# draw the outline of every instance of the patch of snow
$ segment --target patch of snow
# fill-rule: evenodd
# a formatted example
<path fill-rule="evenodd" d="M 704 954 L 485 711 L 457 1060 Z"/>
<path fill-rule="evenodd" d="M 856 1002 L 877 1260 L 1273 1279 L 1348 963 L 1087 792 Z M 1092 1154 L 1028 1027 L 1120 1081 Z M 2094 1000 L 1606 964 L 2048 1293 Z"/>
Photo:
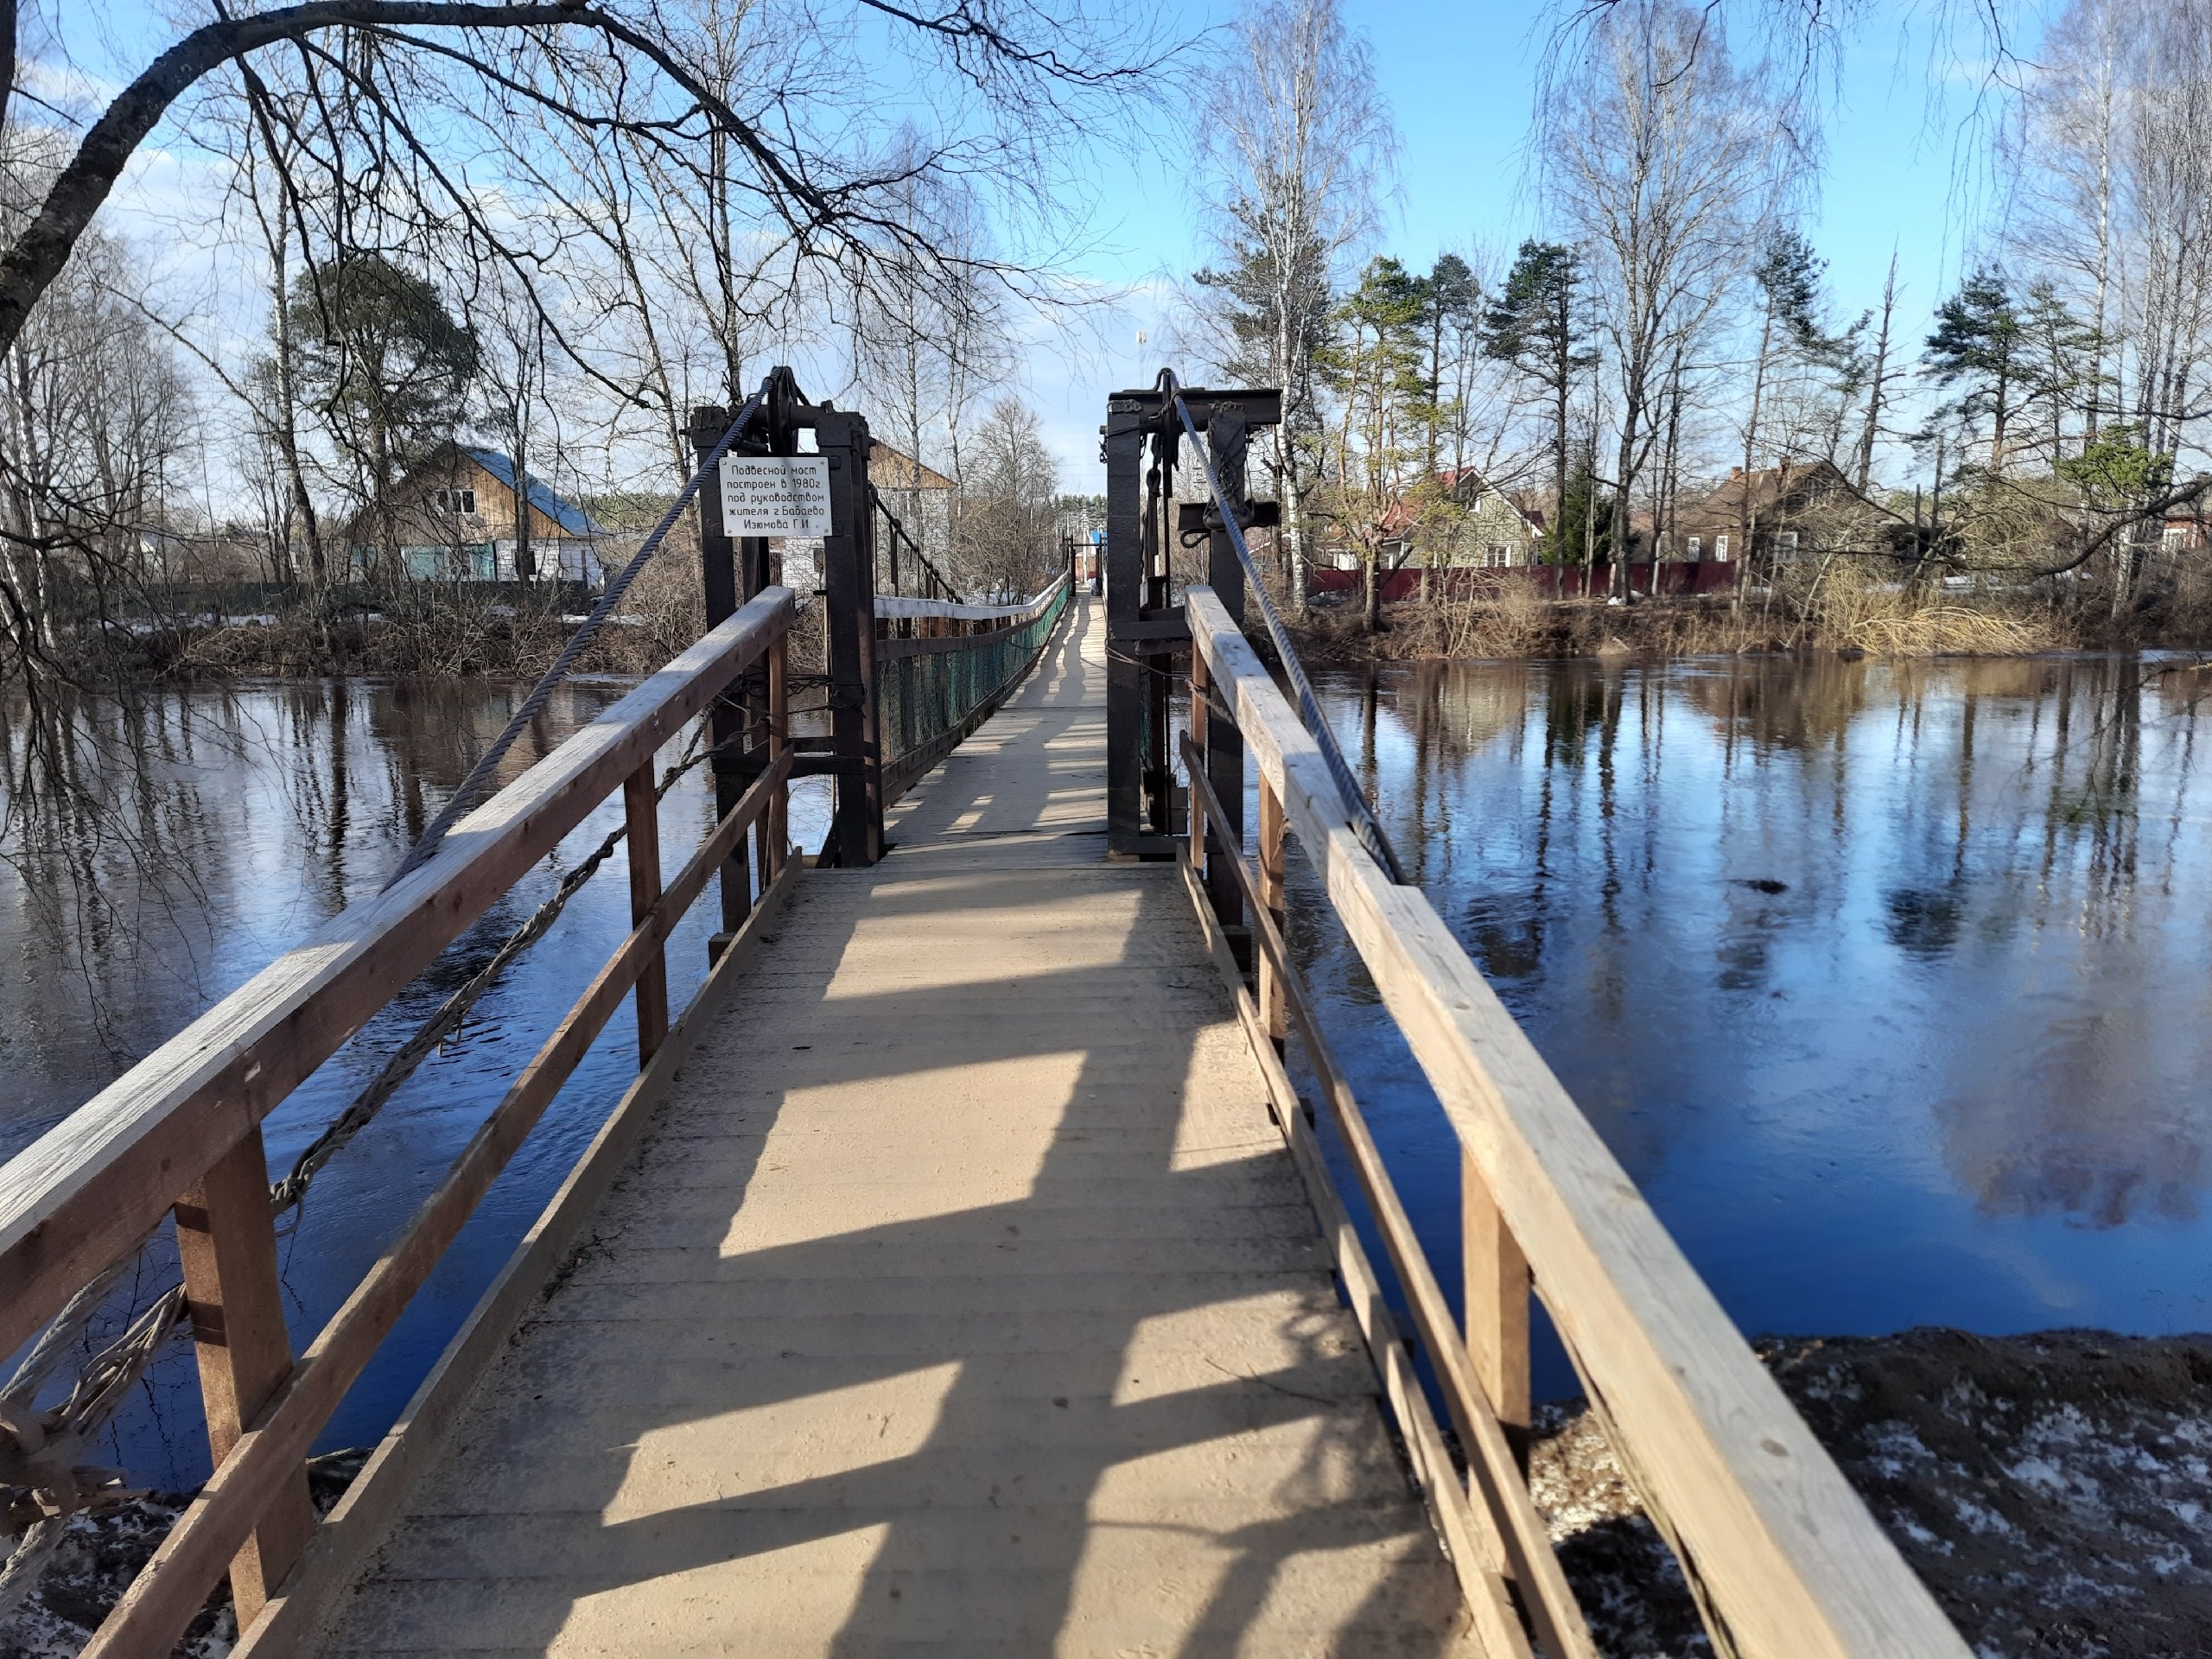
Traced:
<path fill-rule="evenodd" d="M 1953 1509 L 1961 1524 L 1976 1534 L 2011 1534 L 2015 1529 L 2003 1516 L 1965 1498 L 1954 1496 L 1951 1500 Z"/>

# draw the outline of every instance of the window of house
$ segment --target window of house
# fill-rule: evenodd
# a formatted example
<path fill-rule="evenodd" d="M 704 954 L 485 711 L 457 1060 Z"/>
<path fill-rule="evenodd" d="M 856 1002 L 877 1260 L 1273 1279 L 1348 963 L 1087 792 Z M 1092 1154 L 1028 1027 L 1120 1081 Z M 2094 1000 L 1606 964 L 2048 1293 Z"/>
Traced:
<path fill-rule="evenodd" d="M 1726 534 L 1717 536 L 1714 539 L 1714 556 L 1717 562 L 1726 562 L 1730 556 L 1729 538 Z"/>
<path fill-rule="evenodd" d="M 465 516 L 474 516 L 477 511 L 475 491 L 472 488 L 440 488 L 435 493 L 436 506 L 442 512 L 455 513 Z"/>
<path fill-rule="evenodd" d="M 1507 544 L 1494 543 L 1486 545 L 1484 561 L 1485 567 L 1497 568 L 1510 566 L 1512 562 L 1510 547 Z"/>
<path fill-rule="evenodd" d="M 1687 538 L 1687 557 L 1691 562 L 1701 561 L 1703 555 L 1701 536 L 1692 535 Z"/>
<path fill-rule="evenodd" d="M 1780 562 L 1789 562 L 1796 557 L 1798 546 L 1798 534 L 1795 531 L 1781 531 L 1775 534 L 1774 543 L 1777 557 Z"/>
<path fill-rule="evenodd" d="M 2185 549 L 2190 542 L 2190 526 L 2183 524 L 2169 524 L 2163 527 L 2162 543 L 2164 549 L 2170 551 Z"/>

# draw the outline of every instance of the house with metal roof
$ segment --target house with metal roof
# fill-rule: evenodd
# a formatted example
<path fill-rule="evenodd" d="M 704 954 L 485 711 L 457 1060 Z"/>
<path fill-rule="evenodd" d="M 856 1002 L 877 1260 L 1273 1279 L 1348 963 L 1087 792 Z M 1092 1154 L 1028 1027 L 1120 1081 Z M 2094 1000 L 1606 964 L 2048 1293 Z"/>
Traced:
<path fill-rule="evenodd" d="M 526 471 L 518 480 L 512 458 L 499 449 L 449 442 L 440 445 L 382 499 L 365 507 L 349 522 L 346 534 L 357 574 L 397 574 L 421 580 L 564 580 L 596 585 L 601 576 L 598 551 L 612 533 L 582 506 Z"/>

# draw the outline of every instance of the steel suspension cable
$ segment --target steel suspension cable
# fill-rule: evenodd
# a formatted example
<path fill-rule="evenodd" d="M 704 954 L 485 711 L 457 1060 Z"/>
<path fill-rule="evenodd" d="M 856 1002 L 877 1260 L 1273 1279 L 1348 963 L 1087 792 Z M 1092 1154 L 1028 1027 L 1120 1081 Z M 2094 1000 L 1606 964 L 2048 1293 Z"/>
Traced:
<path fill-rule="evenodd" d="M 742 429 L 763 405 L 766 387 L 746 403 L 631 559 L 607 583 L 578 631 L 536 684 L 505 728 L 472 768 L 384 886 L 386 891 L 433 855 L 454 823 L 472 809 L 518 736 L 540 715 L 553 692 L 570 671 L 709 476 L 717 467 Z"/>
<path fill-rule="evenodd" d="M 1158 385 L 1171 397 L 1184 429 L 1197 451 L 1210 492 L 1294 694 L 1301 720 L 1320 749 L 1323 760 L 1351 809 L 1351 826 L 1360 842 L 1396 885 L 1412 885 L 1325 717 L 1283 623 L 1272 601 L 1244 537 L 1243 529 L 1217 475 L 1210 446 L 1203 440 L 1172 371 L 1162 370 Z"/>
<path fill-rule="evenodd" d="M 0 1554 L 0 1619 L 35 1588 L 74 1513 L 106 1507 L 130 1497 L 120 1471 L 82 1464 L 92 1437 L 136 1384 L 172 1333 L 188 1322 L 185 1287 L 174 1281 L 131 1319 L 126 1331 L 87 1363 L 60 1403 L 41 1412 L 35 1401 L 65 1356 L 79 1344 L 124 1275 L 141 1261 L 150 1234 L 85 1285 L 48 1326 L 0 1392 L 0 1485 L 29 1491 L 41 1510 L 37 1521 Z M 612 831 L 586 859 L 563 876 L 554 892 L 468 981 L 450 995 L 270 1190 L 272 1208 L 278 1215 L 298 1205 L 321 1168 L 362 1129 L 522 951 L 547 931 L 569 900 L 607 861 L 626 834 L 626 824 Z M 575 636 L 385 884 L 387 888 L 427 859 L 470 806 L 520 732 L 535 718 L 764 400 L 765 391 L 747 401 L 626 567 L 611 581 Z M 656 799 L 714 752 L 695 750 L 663 775 Z"/>

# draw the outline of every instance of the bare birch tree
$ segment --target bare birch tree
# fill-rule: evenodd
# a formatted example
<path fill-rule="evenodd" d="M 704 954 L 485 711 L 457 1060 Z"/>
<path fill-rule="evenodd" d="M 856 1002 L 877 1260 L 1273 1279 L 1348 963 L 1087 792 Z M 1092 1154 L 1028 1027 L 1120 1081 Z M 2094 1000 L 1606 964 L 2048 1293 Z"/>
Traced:
<path fill-rule="evenodd" d="M 1713 15 L 1675 0 L 1621 0 L 1590 29 L 1576 65 L 1551 82 L 1541 111 L 1545 194 L 1554 213 L 1588 251 L 1595 306 L 1617 387 L 1612 518 L 1613 595 L 1627 599 L 1631 502 L 1654 445 L 1668 364 L 1695 354 L 1699 341 L 1720 315 L 1776 188 L 1769 111 L 1752 78 L 1737 74 Z"/>
<path fill-rule="evenodd" d="M 1205 235 L 1223 264 L 1199 280 L 1225 294 L 1235 313 L 1217 332 L 1215 367 L 1281 389 L 1283 423 L 1269 437 L 1267 465 L 1281 506 L 1286 578 L 1294 607 L 1303 610 L 1310 538 L 1307 497 L 1322 425 L 1315 361 L 1345 269 L 1376 224 L 1377 203 L 1390 175 L 1398 140 L 1364 42 L 1345 25 L 1335 0 L 1247 0 L 1194 101 L 1205 182 Z"/>

